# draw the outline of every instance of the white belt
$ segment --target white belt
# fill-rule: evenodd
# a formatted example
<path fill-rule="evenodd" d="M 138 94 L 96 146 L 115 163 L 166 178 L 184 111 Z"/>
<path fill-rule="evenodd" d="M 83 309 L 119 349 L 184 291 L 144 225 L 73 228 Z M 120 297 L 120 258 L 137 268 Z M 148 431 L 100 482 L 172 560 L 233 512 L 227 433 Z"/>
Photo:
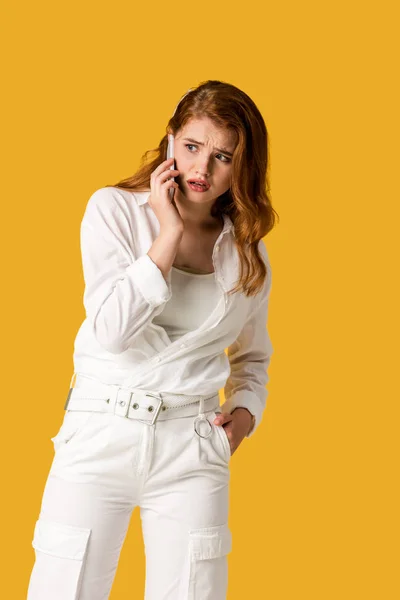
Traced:
<path fill-rule="evenodd" d="M 136 388 L 126 388 L 113 384 L 105 384 L 88 380 L 82 376 L 76 375 L 79 379 L 79 385 L 70 389 L 64 409 L 70 411 L 91 411 L 112 413 L 122 417 L 142 420 L 152 425 L 158 420 L 204 414 L 211 411 L 220 412 L 219 397 L 218 391 L 211 395 L 188 395 L 165 393 Z"/>

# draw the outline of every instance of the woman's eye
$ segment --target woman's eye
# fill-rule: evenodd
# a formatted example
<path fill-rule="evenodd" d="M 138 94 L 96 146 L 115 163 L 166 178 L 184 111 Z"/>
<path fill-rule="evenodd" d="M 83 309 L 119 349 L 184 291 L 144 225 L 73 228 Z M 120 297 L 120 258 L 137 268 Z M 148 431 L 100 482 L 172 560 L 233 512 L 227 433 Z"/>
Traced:
<path fill-rule="evenodd" d="M 223 157 L 224 161 L 223 159 L 222 162 L 230 162 L 230 159 L 221 154 L 217 154 L 216 156 L 220 156 Z M 197 146 L 192 144 L 185 144 L 185 146 L 191 153 L 191 150 L 189 150 L 189 147 L 192 147 L 197 148 Z"/>
<path fill-rule="evenodd" d="M 226 160 L 221 161 L 224 162 L 230 162 L 230 159 L 229 158 L 224 156 L 225 155 L 219 154 L 216 156 L 221 156 Z"/>

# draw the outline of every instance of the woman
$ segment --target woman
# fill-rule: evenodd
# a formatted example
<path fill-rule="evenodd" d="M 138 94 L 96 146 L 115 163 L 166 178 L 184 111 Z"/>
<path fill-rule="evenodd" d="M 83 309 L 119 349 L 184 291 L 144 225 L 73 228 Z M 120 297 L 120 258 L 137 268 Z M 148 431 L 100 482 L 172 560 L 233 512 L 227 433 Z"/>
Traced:
<path fill-rule="evenodd" d="M 133 508 L 139 505 L 146 556 L 145 600 L 221 600 L 227 597 L 227 558 L 232 542 L 228 516 L 230 458 L 244 438 L 254 434 L 266 404 L 267 371 L 272 349 L 266 326 L 272 272 L 262 238 L 273 228 L 276 214 L 269 199 L 267 183 L 268 146 L 266 125 L 253 101 L 235 86 L 219 81 L 207 81 L 183 95 L 166 130 L 175 136 L 175 170 L 172 160 L 166 160 L 167 134 L 163 137 L 152 161 L 144 161 L 135 176 L 95 191 L 88 201 L 81 227 L 81 247 L 85 286 L 83 301 L 87 315 L 76 336 L 74 350 L 75 384 L 69 391 L 63 424 L 53 440 L 55 452 L 33 537 L 36 559 L 29 583 L 28 600 L 104 600 L 109 596 Z M 224 386 L 226 402 L 220 408 L 218 390 Z"/>

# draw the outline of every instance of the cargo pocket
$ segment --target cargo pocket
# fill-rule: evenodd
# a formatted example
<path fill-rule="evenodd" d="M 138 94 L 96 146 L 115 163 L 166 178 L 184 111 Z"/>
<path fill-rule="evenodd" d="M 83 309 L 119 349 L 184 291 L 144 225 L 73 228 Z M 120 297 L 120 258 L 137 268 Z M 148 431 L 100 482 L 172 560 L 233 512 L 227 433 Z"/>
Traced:
<path fill-rule="evenodd" d="M 94 411 L 70 411 L 66 410 L 62 424 L 58 432 L 54 437 L 50 438 L 53 443 L 54 449 L 56 451 L 64 444 L 68 443 L 88 422 L 94 413 Z"/>
<path fill-rule="evenodd" d="M 189 563 L 188 600 L 226 600 L 228 581 L 228 569 L 227 554 L 232 550 L 232 534 L 227 524 L 192 530 L 189 533 Z"/>
<path fill-rule="evenodd" d="M 82 528 L 46 520 L 39 518 L 36 523 L 32 545 L 35 550 L 36 559 L 30 581 L 27 600 L 45 600 L 49 599 L 66 600 L 78 600 L 87 547 L 91 530 L 87 528 Z"/>

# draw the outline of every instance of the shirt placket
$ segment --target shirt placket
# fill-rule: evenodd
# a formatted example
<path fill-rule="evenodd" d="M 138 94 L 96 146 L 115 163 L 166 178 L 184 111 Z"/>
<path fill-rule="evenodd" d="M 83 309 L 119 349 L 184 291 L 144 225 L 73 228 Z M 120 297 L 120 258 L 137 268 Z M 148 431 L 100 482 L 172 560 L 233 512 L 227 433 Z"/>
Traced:
<path fill-rule="evenodd" d="M 164 360 L 169 362 L 179 355 L 189 347 L 191 351 L 196 348 L 197 342 L 201 340 L 202 336 L 207 334 L 219 324 L 229 310 L 233 299 L 233 295 L 228 295 L 223 272 L 223 267 L 220 260 L 221 246 L 221 241 L 223 244 L 223 236 L 229 232 L 229 228 L 225 227 L 216 241 L 214 246 L 212 258 L 217 281 L 222 291 L 222 297 L 218 303 L 211 316 L 214 316 L 213 321 L 206 325 L 207 321 L 194 331 L 187 334 L 180 339 L 176 341 L 156 355 L 152 357 L 131 374 L 126 384 L 129 385 L 129 380 L 145 375 L 153 368 L 160 365 Z M 228 271 L 230 267 L 228 263 L 226 267 Z M 226 260 L 229 262 L 230 257 Z"/>

